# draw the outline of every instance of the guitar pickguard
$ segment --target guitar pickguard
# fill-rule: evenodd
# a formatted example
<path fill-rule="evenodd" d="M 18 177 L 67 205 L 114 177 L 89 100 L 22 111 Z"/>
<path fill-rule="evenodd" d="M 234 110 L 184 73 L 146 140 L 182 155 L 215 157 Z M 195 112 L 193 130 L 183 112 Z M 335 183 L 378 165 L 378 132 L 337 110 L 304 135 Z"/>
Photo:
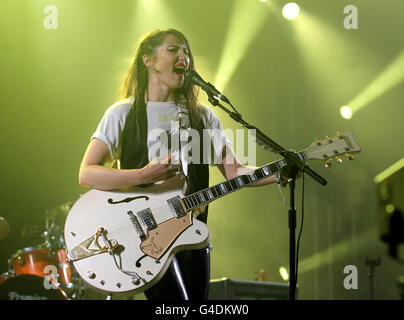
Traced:
<path fill-rule="evenodd" d="M 140 247 L 143 252 L 147 255 L 157 260 L 168 250 L 171 245 L 178 237 L 181 233 L 192 225 L 192 212 L 188 212 L 186 215 L 180 218 L 173 218 L 161 223 L 154 229 L 149 232 L 148 238 L 141 243 Z"/>

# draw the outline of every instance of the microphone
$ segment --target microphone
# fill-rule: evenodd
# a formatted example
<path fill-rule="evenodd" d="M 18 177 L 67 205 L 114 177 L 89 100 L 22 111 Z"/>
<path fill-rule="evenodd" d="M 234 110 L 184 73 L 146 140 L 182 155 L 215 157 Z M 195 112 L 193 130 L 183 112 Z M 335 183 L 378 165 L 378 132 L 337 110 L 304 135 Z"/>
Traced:
<path fill-rule="evenodd" d="M 188 81 L 192 82 L 191 83 L 200 87 L 207 93 L 209 97 L 214 97 L 227 103 L 230 104 L 230 101 L 223 95 L 210 83 L 205 82 L 197 72 L 193 70 L 189 70 L 186 77 Z"/>

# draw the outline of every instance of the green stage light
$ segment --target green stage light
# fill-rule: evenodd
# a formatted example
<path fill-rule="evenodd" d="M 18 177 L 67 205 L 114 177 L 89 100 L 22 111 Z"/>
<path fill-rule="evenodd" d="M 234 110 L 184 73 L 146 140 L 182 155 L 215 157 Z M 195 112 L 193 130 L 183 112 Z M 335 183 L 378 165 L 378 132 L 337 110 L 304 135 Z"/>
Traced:
<path fill-rule="evenodd" d="M 340 113 L 343 118 L 346 119 L 351 119 L 352 117 L 352 111 L 350 107 L 348 106 L 342 106 L 340 109 Z"/>
<path fill-rule="evenodd" d="M 136 13 L 134 19 L 134 24 L 135 32 L 139 35 L 145 34 L 154 29 L 163 28 L 169 28 L 169 27 L 182 29 L 178 23 L 179 19 L 174 16 L 173 11 L 170 6 L 168 2 L 161 0 L 138 0 L 136 3 Z"/>
<path fill-rule="evenodd" d="M 366 50 L 356 42 L 349 37 L 345 37 L 343 32 L 339 32 L 337 28 L 322 18 L 311 13 L 301 8 L 299 14 L 299 18 L 289 25 L 293 31 L 291 35 L 295 40 L 299 54 L 302 58 L 303 65 L 310 77 L 313 84 L 322 92 L 322 96 L 326 103 L 331 99 L 335 98 L 340 94 L 337 92 L 349 92 L 352 88 L 352 82 L 360 82 L 364 75 L 368 75 L 374 64 L 376 58 L 373 52 Z M 354 115 L 355 111 L 355 105 L 350 101 L 344 101 L 338 108 L 341 116 L 348 119 Z M 335 112 L 336 105 L 330 105 L 330 112 Z M 341 81 L 341 79 L 346 79 L 346 74 L 350 75 L 350 81 Z M 350 54 L 346 54 L 343 48 L 349 48 Z M 335 83 L 339 83 L 339 90 L 335 90 Z M 362 59 L 351 59 L 358 56 Z M 350 110 L 347 108 L 341 108 L 349 106 Z"/>
<path fill-rule="evenodd" d="M 218 69 L 215 79 L 214 84 L 217 89 L 221 91 L 224 90 L 234 73 L 238 65 L 244 56 L 250 44 L 263 24 L 268 14 L 270 3 L 265 3 L 264 9 L 261 3 L 253 1 L 237 0 L 234 4 L 233 11 L 231 17 L 223 50 Z"/>
<path fill-rule="evenodd" d="M 347 104 L 351 107 L 352 113 L 355 113 L 361 109 L 365 107 L 374 100 L 381 96 L 404 80 L 404 50 L 396 58 L 396 59 L 387 66 L 371 83 L 354 98 Z"/>
<path fill-rule="evenodd" d="M 288 281 L 289 279 L 289 277 L 288 270 L 284 267 L 283 266 L 279 268 L 279 272 L 281 276 L 284 281 Z"/>
<path fill-rule="evenodd" d="M 385 210 L 387 213 L 392 214 L 394 212 L 395 208 L 393 204 L 388 204 L 387 206 L 386 204 Z"/>
<path fill-rule="evenodd" d="M 299 14 L 300 9 L 298 5 L 295 3 L 288 3 L 283 7 L 282 12 L 283 15 L 286 19 L 291 20 L 296 19 Z"/>
<path fill-rule="evenodd" d="M 362 232 L 358 235 L 348 237 L 344 240 L 341 241 L 334 244 L 329 244 L 328 248 L 317 252 L 312 255 L 305 258 L 299 262 L 299 274 L 301 274 L 319 269 L 319 268 L 327 266 L 335 262 L 336 261 L 346 259 L 350 254 L 352 247 L 356 247 L 356 250 L 360 250 L 367 247 L 369 243 L 373 240 L 376 232 L 376 227 L 374 227 Z"/>

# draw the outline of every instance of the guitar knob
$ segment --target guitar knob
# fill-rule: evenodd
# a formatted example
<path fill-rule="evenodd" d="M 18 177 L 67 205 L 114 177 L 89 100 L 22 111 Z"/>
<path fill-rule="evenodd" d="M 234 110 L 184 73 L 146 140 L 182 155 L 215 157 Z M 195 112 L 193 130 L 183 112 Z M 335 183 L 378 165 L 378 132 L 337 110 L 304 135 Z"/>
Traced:
<path fill-rule="evenodd" d="M 340 157 L 337 156 L 335 157 L 338 163 L 342 164 L 343 161 L 342 160 Z"/>
<path fill-rule="evenodd" d="M 331 167 L 331 162 L 330 161 L 326 161 L 325 163 L 325 167 L 327 168 Z"/>
<path fill-rule="evenodd" d="M 346 156 L 348 160 L 354 160 L 354 158 L 351 154 L 347 154 L 344 156 Z"/>

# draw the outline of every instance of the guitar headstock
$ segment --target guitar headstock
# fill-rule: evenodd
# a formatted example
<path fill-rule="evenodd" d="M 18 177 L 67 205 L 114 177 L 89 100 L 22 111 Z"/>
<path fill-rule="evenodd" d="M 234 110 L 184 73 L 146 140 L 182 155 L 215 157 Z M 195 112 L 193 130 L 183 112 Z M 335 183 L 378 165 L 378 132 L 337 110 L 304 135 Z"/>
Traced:
<path fill-rule="evenodd" d="M 349 161 L 354 159 L 352 154 L 361 152 L 361 148 L 354 138 L 351 130 L 341 134 L 338 131 L 335 136 L 331 138 L 327 136 L 326 139 L 321 140 L 315 139 L 315 141 L 306 149 L 304 151 L 308 160 L 311 159 L 323 160 L 326 161 L 325 166 L 327 167 L 331 166 L 330 159 L 334 158 L 340 163 L 342 163 L 342 160 L 340 156 L 345 155 Z"/>

